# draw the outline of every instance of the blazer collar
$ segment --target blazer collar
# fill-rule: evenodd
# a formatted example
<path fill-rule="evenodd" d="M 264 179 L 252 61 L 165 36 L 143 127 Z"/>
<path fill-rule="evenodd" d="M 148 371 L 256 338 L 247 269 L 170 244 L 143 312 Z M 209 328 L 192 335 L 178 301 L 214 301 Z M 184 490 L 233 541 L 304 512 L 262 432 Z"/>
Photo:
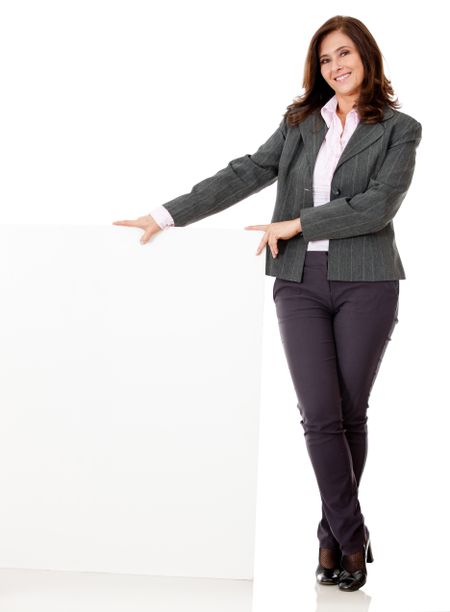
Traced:
<path fill-rule="evenodd" d="M 345 162 L 372 144 L 382 136 L 385 130 L 383 124 L 387 120 L 393 116 L 394 112 L 388 104 L 384 105 L 384 116 L 380 123 L 370 124 L 364 123 L 360 121 L 350 138 L 340 157 L 336 166 L 335 171 Z M 326 123 L 321 114 L 320 110 L 316 110 L 307 117 L 305 121 L 298 125 L 302 137 L 305 145 L 305 150 L 312 171 L 315 165 L 316 159 L 322 143 L 328 130 Z"/>

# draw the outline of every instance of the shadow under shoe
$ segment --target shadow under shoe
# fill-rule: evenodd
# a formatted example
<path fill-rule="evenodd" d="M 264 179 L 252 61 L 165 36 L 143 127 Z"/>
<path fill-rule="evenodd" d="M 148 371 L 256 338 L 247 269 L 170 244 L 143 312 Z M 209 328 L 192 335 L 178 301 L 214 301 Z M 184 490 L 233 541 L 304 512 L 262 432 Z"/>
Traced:
<path fill-rule="evenodd" d="M 338 584 L 341 571 L 341 553 L 340 549 L 319 548 L 319 563 L 315 572 L 317 583 L 324 585 L 336 585 Z"/>

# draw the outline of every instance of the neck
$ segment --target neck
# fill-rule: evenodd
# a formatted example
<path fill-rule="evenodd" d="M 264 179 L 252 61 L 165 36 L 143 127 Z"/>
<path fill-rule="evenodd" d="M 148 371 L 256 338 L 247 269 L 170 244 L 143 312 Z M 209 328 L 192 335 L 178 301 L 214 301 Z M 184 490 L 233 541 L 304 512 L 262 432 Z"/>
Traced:
<path fill-rule="evenodd" d="M 357 101 L 357 96 L 353 95 L 354 96 L 341 96 L 336 93 L 337 100 L 337 104 L 336 111 L 338 115 L 345 115 L 350 112 L 353 108 Z"/>

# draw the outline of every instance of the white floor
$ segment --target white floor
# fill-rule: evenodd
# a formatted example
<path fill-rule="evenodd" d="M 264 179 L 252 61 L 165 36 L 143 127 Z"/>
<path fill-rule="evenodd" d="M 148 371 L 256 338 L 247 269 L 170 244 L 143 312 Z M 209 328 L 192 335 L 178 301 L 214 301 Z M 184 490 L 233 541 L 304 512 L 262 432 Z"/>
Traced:
<path fill-rule="evenodd" d="M 250 612 L 252 581 L 177 578 L 121 575 L 113 574 L 62 572 L 54 571 L 1 569 L 0 574 L 0 611 L 5 612 L 101 612 L 139 612 L 143 611 L 162 612 L 209 612 L 213 610 L 217 612 Z"/>
<path fill-rule="evenodd" d="M 406 572 L 399 584 L 385 583 L 382 566 L 370 568 L 370 580 L 364 588 L 352 593 L 341 593 L 337 587 L 318 586 L 314 581 L 314 567 L 300 566 L 293 571 L 281 563 L 270 578 L 255 578 L 254 587 L 252 581 L 178 578 L 31 570 L 0 569 L 0 611 L 5 612 L 146 612 L 266 612 L 277 610 L 303 612 L 380 612 L 448 612 L 450 608 L 442 606 L 442 602 L 448 599 L 448 590 L 445 584 L 436 583 L 434 574 L 423 571 L 423 566 L 416 565 L 417 579 L 408 579 Z"/>

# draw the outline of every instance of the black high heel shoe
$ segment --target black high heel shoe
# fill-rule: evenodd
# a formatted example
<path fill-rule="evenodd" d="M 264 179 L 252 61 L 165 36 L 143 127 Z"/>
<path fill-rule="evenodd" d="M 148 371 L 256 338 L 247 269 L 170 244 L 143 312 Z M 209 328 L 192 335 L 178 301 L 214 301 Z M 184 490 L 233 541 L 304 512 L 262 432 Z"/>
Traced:
<path fill-rule="evenodd" d="M 351 572 L 344 568 L 345 560 L 345 555 L 343 555 L 341 562 L 341 570 L 338 582 L 339 589 L 343 591 L 354 591 L 359 589 L 366 583 L 367 575 L 366 563 L 373 563 L 373 556 L 371 548 L 370 538 L 368 538 L 365 543 L 363 553 L 363 567 Z"/>
<path fill-rule="evenodd" d="M 327 568 L 321 565 L 320 558 L 320 548 L 319 551 L 319 563 L 315 573 L 317 582 L 322 585 L 337 585 L 338 583 L 341 572 L 341 568 L 339 560 L 341 556 L 341 552 L 340 549 L 336 549 L 335 553 L 337 561 L 336 562 L 336 567 L 331 568 Z"/>

